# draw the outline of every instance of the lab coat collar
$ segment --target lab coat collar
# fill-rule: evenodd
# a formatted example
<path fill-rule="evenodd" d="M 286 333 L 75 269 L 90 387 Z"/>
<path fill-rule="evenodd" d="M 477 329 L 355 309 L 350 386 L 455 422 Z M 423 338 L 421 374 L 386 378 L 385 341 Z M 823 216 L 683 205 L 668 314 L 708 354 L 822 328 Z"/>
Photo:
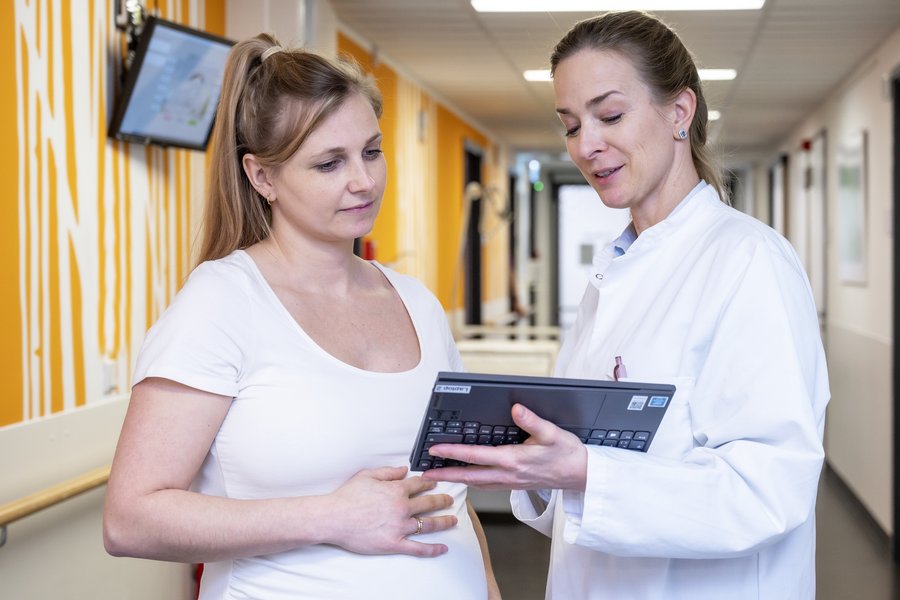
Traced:
<path fill-rule="evenodd" d="M 596 280 L 596 273 L 602 273 L 613 260 L 622 256 L 635 256 L 657 246 L 671 235 L 696 218 L 704 205 L 721 202 L 715 188 L 702 179 L 686 196 L 665 219 L 636 236 L 632 220 L 617 239 L 603 247 L 593 255 L 592 264 Z M 596 287 L 598 281 L 592 281 Z"/>

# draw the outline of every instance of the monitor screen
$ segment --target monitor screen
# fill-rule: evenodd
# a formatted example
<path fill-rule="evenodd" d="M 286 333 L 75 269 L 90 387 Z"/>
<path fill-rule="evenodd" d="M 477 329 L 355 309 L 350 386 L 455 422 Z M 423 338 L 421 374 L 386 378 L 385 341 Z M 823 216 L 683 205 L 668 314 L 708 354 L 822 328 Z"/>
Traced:
<path fill-rule="evenodd" d="M 225 63 L 233 42 L 207 33 L 154 17 L 149 17 L 141 34 L 131 67 L 127 72 L 122 94 L 110 126 L 109 135 L 117 139 L 202 150 L 206 147 L 212 128 L 221 88 Z"/>

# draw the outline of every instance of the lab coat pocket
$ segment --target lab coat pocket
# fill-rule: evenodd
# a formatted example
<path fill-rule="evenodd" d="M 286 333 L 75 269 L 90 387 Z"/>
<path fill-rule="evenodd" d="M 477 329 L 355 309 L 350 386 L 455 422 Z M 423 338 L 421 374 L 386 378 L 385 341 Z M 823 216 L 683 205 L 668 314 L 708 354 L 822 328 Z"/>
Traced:
<path fill-rule="evenodd" d="M 667 377 L 649 377 L 641 375 L 637 377 L 622 379 L 622 381 L 638 381 L 646 383 L 667 384 L 675 386 L 675 393 L 668 407 L 657 432 L 647 452 L 651 455 L 679 459 L 692 450 L 696 444 L 693 434 L 691 419 L 690 404 L 695 385 L 695 379 L 689 376 Z"/>

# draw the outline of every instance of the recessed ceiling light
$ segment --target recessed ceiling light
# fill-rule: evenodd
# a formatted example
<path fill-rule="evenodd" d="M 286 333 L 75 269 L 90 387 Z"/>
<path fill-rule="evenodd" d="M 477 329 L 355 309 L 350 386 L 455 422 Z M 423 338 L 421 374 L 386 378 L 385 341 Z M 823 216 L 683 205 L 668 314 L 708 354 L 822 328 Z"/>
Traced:
<path fill-rule="evenodd" d="M 600 12 L 616 10 L 683 11 L 704 10 L 708 11 L 729 10 L 745 10 L 760 9 L 766 0 L 644 0 L 640 3 L 633 0 L 471 0 L 472 7 L 479 12 Z"/>
<path fill-rule="evenodd" d="M 698 69 L 699 76 L 701 80 L 712 81 L 726 81 L 735 79 L 736 75 L 736 70 L 732 69 Z"/>
<path fill-rule="evenodd" d="M 529 81 L 548 82 L 553 81 L 549 69 L 534 69 L 524 71 L 523 75 L 525 79 Z"/>

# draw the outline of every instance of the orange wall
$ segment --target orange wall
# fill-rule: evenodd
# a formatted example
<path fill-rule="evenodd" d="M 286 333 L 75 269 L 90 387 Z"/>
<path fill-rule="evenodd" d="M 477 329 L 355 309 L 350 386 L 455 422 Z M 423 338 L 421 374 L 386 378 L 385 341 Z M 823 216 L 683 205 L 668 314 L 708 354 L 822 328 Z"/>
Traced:
<path fill-rule="evenodd" d="M 439 278 L 437 296 L 447 310 L 464 307 L 460 251 L 465 179 L 464 153 L 466 140 L 485 150 L 489 149 L 488 141 L 482 134 L 470 126 L 444 107 L 438 106 L 437 122 L 440 158 L 438 172 L 438 218 L 441 225 L 438 229 L 437 243 L 438 269 L 443 276 Z"/>
<path fill-rule="evenodd" d="M 4 397 L 12 401 L 0 400 L 0 424 L 19 421 L 23 419 L 22 343 L 22 319 L 19 308 L 19 251 L 18 238 L 19 216 L 18 203 L 14 202 L 18 177 L 18 152 L 14 141 L 18 139 L 16 106 L 17 87 L 11 84 L 16 81 L 16 65 L 14 59 L 17 40 L 14 27 L 14 2 L 1 2 L 0 7 L 0 53 L 6 58 L 0 62 L 0 117 L 0 134 L 6 142 L 0 145 L 0 180 L 5 184 L 5 208 L 3 217 L 0 221 L 0 287 L 4 290 L 0 304 L 0 362 L 4 385 Z"/>
<path fill-rule="evenodd" d="M 26 2 L 3 2 L 0 8 L 0 44 L 6 58 L 0 67 L 0 130 L 4 135 L 0 171 L 6 190 L 6 211 L 0 225 L 0 283 L 5 291 L 0 314 L 0 358 L 5 384 L 0 406 L 0 426 L 46 416 L 102 400 L 110 382 L 118 392 L 127 391 L 133 357 L 148 325 L 157 317 L 180 286 L 190 267 L 190 250 L 205 186 L 205 159 L 202 153 L 138 146 L 107 139 L 108 109 L 118 91 L 122 35 L 112 24 L 112 3 L 96 0 L 75 3 L 33 0 Z M 158 1 L 152 4 L 162 17 L 224 35 L 225 0 Z M 202 15 L 203 23 L 190 22 Z"/>

